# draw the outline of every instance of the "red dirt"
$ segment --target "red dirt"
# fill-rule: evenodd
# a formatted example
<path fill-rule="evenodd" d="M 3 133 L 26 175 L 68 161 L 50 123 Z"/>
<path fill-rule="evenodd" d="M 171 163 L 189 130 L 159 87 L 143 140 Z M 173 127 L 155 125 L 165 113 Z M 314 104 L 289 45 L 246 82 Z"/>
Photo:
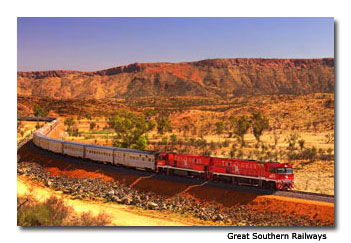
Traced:
<path fill-rule="evenodd" d="M 49 168 L 45 168 L 45 170 L 49 172 L 52 176 L 65 176 L 73 178 L 92 178 L 94 179 L 99 178 L 105 181 L 113 181 L 115 180 L 111 177 L 107 176 L 103 174 L 98 171 L 94 172 L 89 172 L 81 169 L 67 170 L 61 170 L 57 168 L 53 167 Z"/>
<path fill-rule="evenodd" d="M 290 198 L 275 196 L 259 196 L 247 205 L 254 210 L 263 211 L 273 211 L 281 213 L 283 215 L 304 215 L 312 219 L 316 219 L 320 220 L 328 225 L 334 224 L 334 204 L 325 202 L 319 202 L 301 199 Z"/>

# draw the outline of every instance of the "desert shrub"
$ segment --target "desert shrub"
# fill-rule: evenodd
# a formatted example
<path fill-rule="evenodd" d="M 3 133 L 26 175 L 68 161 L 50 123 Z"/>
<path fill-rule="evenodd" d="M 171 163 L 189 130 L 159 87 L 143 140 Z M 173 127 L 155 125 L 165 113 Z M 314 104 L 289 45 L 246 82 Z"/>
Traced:
<path fill-rule="evenodd" d="M 68 135 L 71 136 L 77 137 L 81 134 L 80 133 L 78 129 L 75 129 L 67 131 Z"/>
<path fill-rule="evenodd" d="M 230 157 L 233 158 L 235 157 L 236 149 L 232 149 L 230 152 Z"/>
<path fill-rule="evenodd" d="M 334 100 L 333 99 L 329 99 L 324 102 L 324 107 L 327 108 L 334 108 Z"/>
<path fill-rule="evenodd" d="M 40 125 L 38 122 L 35 127 L 37 129 L 41 128 L 43 125 Z"/>
<path fill-rule="evenodd" d="M 61 226 L 65 218 L 71 213 L 72 209 L 64 205 L 63 201 L 58 199 L 55 197 L 51 197 L 42 203 L 33 203 L 33 199 L 27 199 L 29 198 L 22 199 L 18 199 L 17 214 L 17 225 L 22 226 Z"/>
<path fill-rule="evenodd" d="M 109 224 L 110 222 L 108 215 L 100 214 L 95 217 L 89 212 L 78 215 L 74 215 L 74 212 L 72 208 L 64 204 L 63 200 L 53 196 L 43 202 L 39 202 L 28 196 L 26 197 L 17 197 L 17 225 L 20 226 L 103 226 Z"/>
<path fill-rule="evenodd" d="M 299 157 L 299 154 L 292 151 L 289 151 L 287 156 L 289 160 L 295 160 L 299 159 L 300 155 Z"/>
<path fill-rule="evenodd" d="M 180 145 L 184 145 L 184 140 L 180 138 L 179 138 L 177 142 L 179 146 Z"/>
<path fill-rule="evenodd" d="M 263 143 L 261 145 L 262 152 L 263 151 L 267 150 L 267 146 Z"/>
<path fill-rule="evenodd" d="M 278 160 L 278 152 L 276 151 L 272 153 L 272 160 L 276 160 L 274 161 Z"/>
<path fill-rule="evenodd" d="M 110 222 L 109 216 L 103 213 L 98 214 L 97 216 L 93 216 L 90 212 L 84 212 L 80 215 L 81 216 L 67 222 L 66 226 L 104 226 L 109 224 Z"/>
<path fill-rule="evenodd" d="M 291 151 L 288 154 L 288 158 L 291 160 L 305 160 L 314 161 L 317 157 L 317 151 L 316 147 L 311 147 L 313 148 L 307 148 L 302 151 L 299 153 L 295 153 Z"/>
<path fill-rule="evenodd" d="M 300 148 L 301 152 L 302 151 L 304 147 L 305 143 L 305 140 L 301 139 L 298 141 Z"/>
<path fill-rule="evenodd" d="M 90 134 L 110 134 L 114 132 L 110 130 L 94 130 L 90 132 L 92 133 Z"/>
<path fill-rule="evenodd" d="M 325 135 L 325 139 L 326 137 L 325 141 L 327 144 L 334 143 L 334 134 L 329 133 Z"/>
<path fill-rule="evenodd" d="M 75 122 L 73 118 L 66 118 L 64 122 L 64 126 L 65 124 L 68 128 L 67 131 L 71 131 L 71 127 L 76 124 L 75 123 Z"/>
<path fill-rule="evenodd" d="M 288 144 L 288 148 L 286 149 L 291 150 L 295 150 L 296 148 L 295 146 L 297 141 L 299 137 L 300 136 L 296 133 L 293 133 L 289 134 L 285 140 Z"/>
<path fill-rule="evenodd" d="M 171 136 L 170 134 L 170 140 L 173 145 L 176 144 L 177 140 L 177 135 L 176 134 L 172 134 Z"/>
<path fill-rule="evenodd" d="M 189 145 L 191 146 L 195 146 L 196 140 L 195 138 L 190 138 L 189 141 Z"/>
<path fill-rule="evenodd" d="M 210 150 L 206 150 L 201 153 L 203 156 L 211 156 L 211 151 Z"/>
<path fill-rule="evenodd" d="M 229 142 L 226 138 L 222 144 L 223 147 L 229 147 Z"/>
<path fill-rule="evenodd" d="M 33 112 L 35 117 L 46 117 L 48 114 L 48 109 L 45 107 L 43 107 L 38 105 L 33 108 Z"/>
<path fill-rule="evenodd" d="M 211 141 L 209 145 L 210 149 L 211 150 L 215 150 L 216 148 L 216 143 L 212 141 Z"/>
<path fill-rule="evenodd" d="M 221 122 L 217 122 L 215 125 L 216 128 L 215 129 L 216 134 L 220 136 L 223 132 L 225 128 L 225 125 L 223 121 L 219 121 Z"/>
<path fill-rule="evenodd" d="M 254 150 L 253 155 L 254 153 L 255 158 L 259 158 L 258 157 L 260 153 L 258 150 Z"/>
<path fill-rule="evenodd" d="M 157 132 L 161 135 L 162 135 L 167 132 L 171 131 L 171 123 L 168 117 L 159 117 L 157 120 Z"/>
<path fill-rule="evenodd" d="M 239 150 L 237 156 L 238 159 L 244 158 L 243 157 L 244 154 L 242 150 Z"/>
<path fill-rule="evenodd" d="M 96 126 L 97 125 L 96 122 L 92 121 L 94 122 L 90 122 L 90 131 L 92 131 Z"/>

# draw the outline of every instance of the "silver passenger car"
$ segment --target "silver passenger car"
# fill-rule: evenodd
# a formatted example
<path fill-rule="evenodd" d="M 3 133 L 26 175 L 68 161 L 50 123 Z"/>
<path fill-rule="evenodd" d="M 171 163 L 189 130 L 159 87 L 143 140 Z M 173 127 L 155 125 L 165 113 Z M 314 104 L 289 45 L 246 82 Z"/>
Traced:
<path fill-rule="evenodd" d="M 144 151 L 133 149 L 118 148 L 114 148 L 114 164 L 118 165 L 122 165 L 141 169 L 149 169 L 155 171 L 155 152 L 149 151 Z"/>
<path fill-rule="evenodd" d="M 63 144 L 63 153 L 70 156 L 84 158 L 84 147 L 85 145 L 81 143 L 71 142 L 64 141 Z"/>
<path fill-rule="evenodd" d="M 85 158 L 97 161 L 106 162 L 113 164 L 113 147 L 94 145 L 86 145 L 85 150 Z"/>

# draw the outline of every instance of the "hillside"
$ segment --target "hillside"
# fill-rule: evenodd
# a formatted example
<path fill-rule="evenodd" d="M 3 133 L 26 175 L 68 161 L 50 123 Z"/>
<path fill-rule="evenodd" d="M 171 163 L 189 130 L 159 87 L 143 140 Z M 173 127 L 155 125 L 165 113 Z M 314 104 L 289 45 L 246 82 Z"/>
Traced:
<path fill-rule="evenodd" d="M 257 94 L 296 94 L 319 93 L 329 93 L 334 92 L 334 59 L 329 57 L 324 59 L 213 59 L 194 62 L 172 63 L 137 63 L 94 72 L 64 71 L 18 72 L 18 95 L 54 98 L 72 98 L 93 99 L 139 97 L 160 96 L 164 97 L 175 96 L 228 97 Z"/>

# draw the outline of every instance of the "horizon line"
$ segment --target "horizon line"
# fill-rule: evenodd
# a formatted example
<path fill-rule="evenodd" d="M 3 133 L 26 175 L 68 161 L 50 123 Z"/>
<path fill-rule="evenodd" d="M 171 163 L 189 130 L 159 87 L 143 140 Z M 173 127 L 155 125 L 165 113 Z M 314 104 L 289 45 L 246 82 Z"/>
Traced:
<path fill-rule="evenodd" d="M 334 57 L 326 57 L 306 58 L 291 58 L 287 57 L 281 58 L 261 57 L 230 57 L 226 58 L 209 58 L 193 61 L 189 61 L 169 62 L 134 62 L 127 64 L 123 65 L 113 66 L 106 68 L 95 70 L 90 71 L 86 70 L 86 71 L 81 70 L 67 69 L 53 69 L 33 70 L 29 70 L 25 71 L 17 70 L 17 73 L 23 72 L 21 73 L 40 72 L 61 71 L 70 72 L 81 72 L 92 73 L 96 72 L 103 71 L 115 68 L 127 66 L 138 64 L 173 64 L 190 63 L 199 62 L 209 60 L 231 59 L 255 59 L 276 60 L 305 60 L 326 59 L 334 59 Z"/>

